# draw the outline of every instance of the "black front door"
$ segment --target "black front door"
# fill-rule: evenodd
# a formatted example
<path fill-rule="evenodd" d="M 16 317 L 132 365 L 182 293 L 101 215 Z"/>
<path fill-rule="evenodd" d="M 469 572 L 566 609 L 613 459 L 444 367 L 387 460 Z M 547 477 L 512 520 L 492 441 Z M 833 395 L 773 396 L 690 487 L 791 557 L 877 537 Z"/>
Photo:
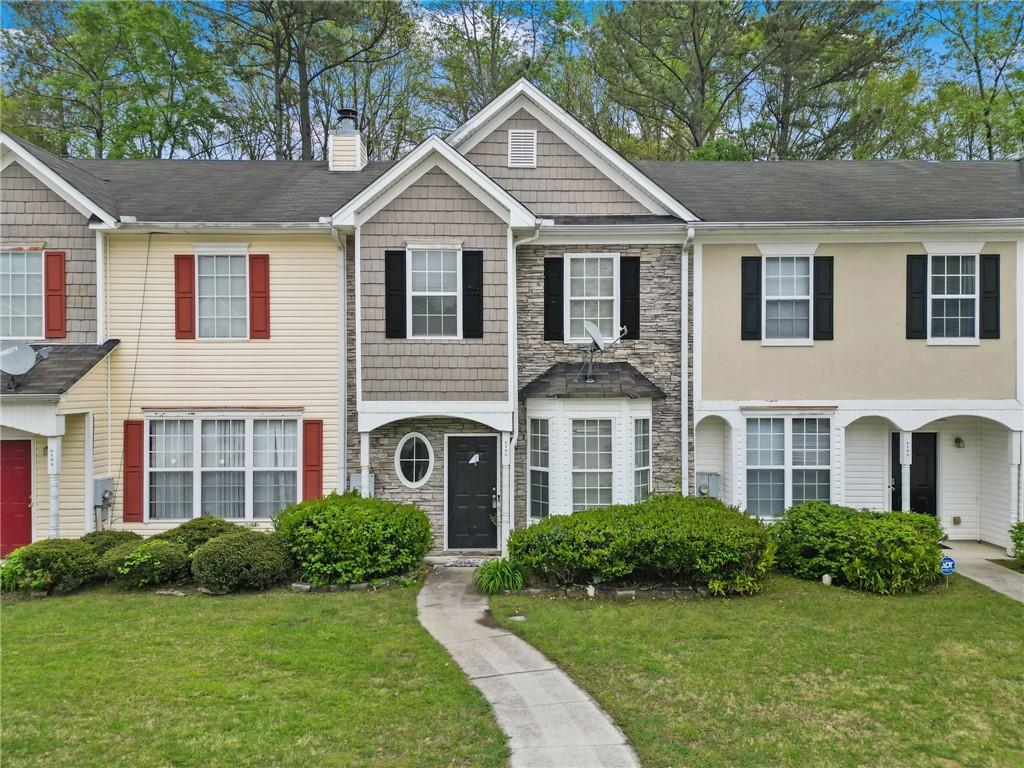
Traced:
<path fill-rule="evenodd" d="M 937 433 L 912 433 L 912 460 L 910 478 L 910 511 L 935 516 L 937 511 Z M 902 490 L 902 475 L 900 457 L 900 433 L 892 433 L 891 459 L 892 487 L 891 509 L 901 510 Z"/>
<path fill-rule="evenodd" d="M 450 436 L 448 440 L 446 455 L 447 469 L 447 481 L 448 547 L 452 549 L 497 549 L 497 436 Z"/>

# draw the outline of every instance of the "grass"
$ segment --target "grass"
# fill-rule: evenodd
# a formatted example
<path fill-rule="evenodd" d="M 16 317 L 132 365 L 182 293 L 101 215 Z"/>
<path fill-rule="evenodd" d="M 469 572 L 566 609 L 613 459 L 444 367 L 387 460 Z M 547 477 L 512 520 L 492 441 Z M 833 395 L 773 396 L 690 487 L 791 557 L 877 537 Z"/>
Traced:
<path fill-rule="evenodd" d="M 767 590 L 756 597 L 687 603 L 644 601 L 625 603 L 517 596 L 492 597 L 494 618 L 556 661 L 600 702 L 627 734 L 646 768 L 689 766 L 716 767 L 813 766 L 942 766 L 1024 766 L 1024 606 L 956 575 L 948 585 L 919 596 L 886 598 L 774 575 Z M 517 612 L 527 620 L 508 621 Z"/>
<path fill-rule="evenodd" d="M 207 766 L 499 766 L 507 760 L 505 741 L 486 703 L 444 651 L 418 625 L 415 608 L 416 587 L 380 592 L 296 594 L 282 590 L 217 598 L 195 595 L 180 598 L 99 588 L 64 597 L 3 602 L 2 611 L 2 749 L 5 765 L 86 768 L 90 766 Z"/>
<path fill-rule="evenodd" d="M 1024 573 L 1024 560 L 1018 559 L 992 559 L 991 562 L 1016 572 L 1020 573 Z"/>

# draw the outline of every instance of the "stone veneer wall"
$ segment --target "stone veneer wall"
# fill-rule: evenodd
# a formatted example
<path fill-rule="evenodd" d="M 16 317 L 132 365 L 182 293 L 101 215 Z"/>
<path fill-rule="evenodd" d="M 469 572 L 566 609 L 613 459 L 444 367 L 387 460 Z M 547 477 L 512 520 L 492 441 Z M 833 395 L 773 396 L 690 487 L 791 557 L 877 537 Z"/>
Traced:
<path fill-rule="evenodd" d="M 681 244 L 660 245 L 548 246 L 526 246 L 517 250 L 519 390 L 556 362 L 581 360 L 581 346 L 558 341 L 543 341 L 543 263 L 545 256 L 563 256 L 568 253 L 618 253 L 624 256 L 639 256 L 641 260 L 640 290 L 641 308 L 640 340 L 623 340 L 603 354 L 601 361 L 627 361 L 666 393 L 666 398 L 653 401 L 652 450 L 654 491 L 665 492 L 681 489 L 681 405 L 682 401 L 681 320 Z M 520 401 L 518 442 L 516 448 L 515 527 L 526 524 L 526 404 Z"/>

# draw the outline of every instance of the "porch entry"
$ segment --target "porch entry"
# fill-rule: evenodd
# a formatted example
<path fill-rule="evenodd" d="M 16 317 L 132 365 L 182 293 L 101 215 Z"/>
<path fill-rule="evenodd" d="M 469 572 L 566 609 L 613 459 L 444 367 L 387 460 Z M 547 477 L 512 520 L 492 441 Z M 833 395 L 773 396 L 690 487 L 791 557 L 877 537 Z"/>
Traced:
<path fill-rule="evenodd" d="M 914 432 L 912 436 L 912 459 L 910 475 L 910 511 L 935 516 L 937 512 L 937 434 L 933 432 Z M 890 464 L 892 481 L 891 509 L 900 511 L 902 502 L 902 480 L 900 442 L 900 433 L 891 433 L 891 460 Z"/>
<path fill-rule="evenodd" d="M 496 518 L 498 513 L 497 496 L 498 439 L 496 435 L 447 435 L 446 440 L 446 487 L 447 547 L 451 549 L 496 549 L 498 545 Z"/>
<path fill-rule="evenodd" d="M 0 557 L 4 557 L 16 548 L 32 542 L 32 522 L 31 505 L 32 483 L 32 440 L 2 440 L 0 444 L 0 531 Z"/>

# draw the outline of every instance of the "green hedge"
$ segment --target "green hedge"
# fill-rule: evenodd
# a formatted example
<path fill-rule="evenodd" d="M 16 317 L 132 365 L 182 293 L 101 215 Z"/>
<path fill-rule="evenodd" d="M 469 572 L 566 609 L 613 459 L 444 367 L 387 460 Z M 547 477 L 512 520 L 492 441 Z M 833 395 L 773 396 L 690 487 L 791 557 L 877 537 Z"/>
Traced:
<path fill-rule="evenodd" d="M 93 579 L 97 572 L 97 558 L 92 548 L 81 540 L 69 539 L 46 539 L 20 548 L 9 554 L 4 563 L 0 580 L 5 590 L 12 591 L 25 589 L 52 592 L 68 592 Z"/>
<path fill-rule="evenodd" d="M 215 538 L 202 545 L 193 553 L 191 569 L 196 584 L 216 594 L 224 594 L 243 588 L 263 589 L 285 581 L 293 570 L 293 562 L 278 534 L 257 532 L 252 530 L 243 530 Z"/>
<path fill-rule="evenodd" d="M 549 518 L 510 534 L 509 556 L 540 578 L 562 585 L 587 582 L 678 583 L 706 587 L 714 594 L 750 594 L 760 590 L 773 563 L 774 541 L 762 523 L 716 500 L 662 494 L 639 504 L 607 507 Z"/>
<path fill-rule="evenodd" d="M 124 548 L 124 553 L 119 562 L 105 559 L 104 564 L 109 578 L 133 587 L 142 587 L 183 581 L 187 578 L 189 571 L 189 557 L 182 545 L 176 542 L 152 537 L 137 545 L 119 545 Z M 113 549 L 108 555 L 114 554 Z"/>
<path fill-rule="evenodd" d="M 131 531 L 121 530 L 101 530 L 88 533 L 80 539 L 90 546 L 98 557 L 101 558 L 109 550 L 119 545 L 130 542 L 140 543 L 143 538 L 138 534 Z"/>
<path fill-rule="evenodd" d="M 1010 530 L 1010 538 L 1014 553 L 1014 557 L 1020 560 L 1024 560 L 1024 521 L 1015 524 Z"/>
<path fill-rule="evenodd" d="M 341 495 L 334 493 L 322 499 L 306 501 L 286 509 L 275 518 L 274 525 L 305 578 L 314 585 L 353 583 L 405 572 L 418 565 L 430 549 L 433 539 L 430 523 L 425 513 L 414 505 L 373 498 L 365 499 L 354 493 Z"/>
<path fill-rule="evenodd" d="M 188 555 L 192 555 L 196 549 L 210 540 L 222 535 L 239 531 L 241 527 L 224 519 L 208 516 L 203 516 L 188 521 L 173 528 L 153 536 L 153 539 L 176 542 L 183 547 Z"/>
<path fill-rule="evenodd" d="M 882 594 L 894 594 L 918 591 L 935 582 L 939 576 L 940 544 L 945 535 L 933 516 L 899 512 L 872 512 L 818 502 L 808 502 L 791 508 L 772 530 L 779 544 L 777 557 L 779 568 L 801 578 L 817 580 L 827 573 L 835 583 Z"/>
<path fill-rule="evenodd" d="M 115 580 L 119 578 L 118 569 L 124 562 L 127 556 L 147 540 L 140 538 L 136 540 L 127 540 L 110 548 L 99 558 L 97 571 L 98 577 L 110 580 Z"/>

